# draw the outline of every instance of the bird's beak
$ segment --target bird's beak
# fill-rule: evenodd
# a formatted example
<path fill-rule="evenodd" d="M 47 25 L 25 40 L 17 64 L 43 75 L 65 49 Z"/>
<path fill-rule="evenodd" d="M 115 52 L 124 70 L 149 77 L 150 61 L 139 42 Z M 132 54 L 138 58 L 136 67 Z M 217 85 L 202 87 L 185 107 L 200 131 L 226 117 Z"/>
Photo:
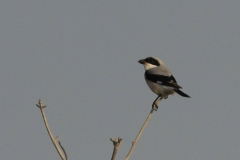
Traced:
<path fill-rule="evenodd" d="M 142 59 L 138 61 L 140 64 L 144 64 L 146 62 L 144 61 L 146 60 Z"/>

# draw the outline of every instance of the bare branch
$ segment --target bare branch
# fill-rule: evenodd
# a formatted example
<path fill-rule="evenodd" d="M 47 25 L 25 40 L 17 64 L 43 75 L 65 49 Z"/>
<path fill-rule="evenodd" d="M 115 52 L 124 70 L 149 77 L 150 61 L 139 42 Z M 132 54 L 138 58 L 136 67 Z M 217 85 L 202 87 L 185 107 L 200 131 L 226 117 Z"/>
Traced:
<path fill-rule="evenodd" d="M 122 138 L 118 137 L 118 139 L 114 139 L 110 138 L 111 141 L 113 142 L 114 148 L 111 160 L 115 160 L 115 158 L 117 154 L 117 153 L 122 141 Z"/>
<path fill-rule="evenodd" d="M 41 111 L 44 122 L 49 135 L 52 141 L 52 142 L 54 145 L 56 149 L 62 160 L 67 160 L 67 157 L 65 157 L 64 156 L 57 143 L 58 135 L 55 139 L 53 136 L 50 130 L 46 117 L 44 110 L 45 107 L 47 107 L 42 105 L 42 102 L 39 98 L 38 104 L 35 105 L 41 110 Z M 62 149 L 64 152 L 65 156 L 66 156 L 65 151 L 65 149 L 60 145 Z"/>
<path fill-rule="evenodd" d="M 128 154 L 125 159 L 126 160 L 128 160 L 130 157 L 133 151 L 134 150 L 137 143 L 139 139 L 142 134 L 142 133 L 149 121 L 155 109 L 156 111 L 156 108 L 155 108 L 157 105 L 161 100 L 160 98 L 156 103 L 157 98 L 154 102 L 155 102 L 155 107 L 154 104 L 145 122 L 139 132 L 135 140 L 132 142 L 132 146 Z"/>

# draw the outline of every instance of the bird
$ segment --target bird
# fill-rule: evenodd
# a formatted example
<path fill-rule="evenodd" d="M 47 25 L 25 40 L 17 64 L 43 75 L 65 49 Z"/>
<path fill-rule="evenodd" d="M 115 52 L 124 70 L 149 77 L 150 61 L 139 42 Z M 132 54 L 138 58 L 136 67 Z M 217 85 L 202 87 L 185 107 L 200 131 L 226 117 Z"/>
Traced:
<path fill-rule="evenodd" d="M 190 96 L 180 90 L 182 88 L 179 84 L 178 86 L 176 79 L 173 76 L 169 69 L 166 66 L 161 59 L 154 57 L 147 57 L 147 58 L 139 60 L 138 62 L 144 66 L 145 70 L 145 78 L 146 82 L 151 90 L 153 92 L 159 96 L 153 101 L 152 108 L 155 110 L 159 109 L 158 108 L 157 104 L 164 98 L 165 99 L 167 99 L 169 95 L 173 95 L 176 93 L 183 97 L 191 98 L 190 97 Z"/>

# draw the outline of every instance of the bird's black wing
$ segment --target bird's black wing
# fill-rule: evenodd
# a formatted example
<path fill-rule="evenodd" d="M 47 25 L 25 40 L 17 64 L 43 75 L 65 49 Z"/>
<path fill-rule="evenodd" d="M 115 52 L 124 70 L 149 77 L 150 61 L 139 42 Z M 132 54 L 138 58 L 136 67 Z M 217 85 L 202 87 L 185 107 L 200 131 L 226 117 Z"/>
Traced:
<path fill-rule="evenodd" d="M 182 87 L 178 85 L 175 79 L 171 74 L 171 76 L 165 75 L 159 75 L 150 73 L 147 71 L 146 70 L 145 75 L 146 79 L 151 81 L 155 83 L 157 83 L 161 85 L 172 87 L 176 89 L 178 89 L 182 88 Z"/>

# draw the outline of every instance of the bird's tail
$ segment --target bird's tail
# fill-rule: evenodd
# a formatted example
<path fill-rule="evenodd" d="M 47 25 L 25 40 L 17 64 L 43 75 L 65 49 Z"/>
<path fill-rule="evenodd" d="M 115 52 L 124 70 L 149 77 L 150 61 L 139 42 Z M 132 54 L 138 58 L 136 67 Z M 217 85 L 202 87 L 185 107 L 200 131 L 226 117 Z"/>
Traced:
<path fill-rule="evenodd" d="M 173 91 L 175 91 L 175 92 L 184 97 L 190 98 L 190 96 L 181 91 L 182 90 L 177 89 Z"/>

